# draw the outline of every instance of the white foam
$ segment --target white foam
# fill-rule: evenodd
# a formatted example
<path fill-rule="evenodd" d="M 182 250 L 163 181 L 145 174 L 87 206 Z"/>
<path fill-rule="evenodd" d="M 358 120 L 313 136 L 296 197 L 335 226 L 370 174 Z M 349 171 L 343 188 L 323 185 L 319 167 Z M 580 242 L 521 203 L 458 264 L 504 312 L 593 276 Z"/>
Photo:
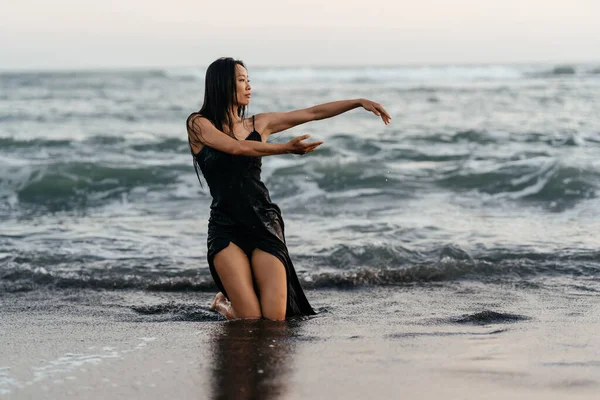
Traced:
<path fill-rule="evenodd" d="M 346 69 L 310 69 L 285 71 L 279 70 L 272 70 L 267 73 L 259 72 L 257 79 L 274 82 L 285 82 L 294 81 L 299 82 L 314 81 L 337 82 L 392 82 L 397 81 L 418 82 L 468 80 L 509 80 L 522 78 L 540 68 L 517 66 L 489 65 L 491 66 L 433 66 L 389 67 L 370 67 Z"/>
<path fill-rule="evenodd" d="M 53 360 L 45 361 L 43 365 L 32 367 L 33 379 L 25 382 L 20 382 L 9 374 L 10 367 L 0 367 L 0 395 L 6 395 L 12 393 L 13 390 L 43 382 L 48 382 L 54 384 L 62 384 L 67 380 L 74 381 L 77 377 L 71 374 L 76 371 L 83 372 L 88 372 L 89 368 L 101 364 L 103 361 L 113 359 L 121 359 L 126 354 L 136 350 L 141 350 L 149 344 L 156 340 L 156 337 L 141 337 L 139 343 L 132 348 L 121 350 L 111 346 L 102 346 L 101 352 L 91 353 L 87 354 L 83 353 L 67 353 Z M 94 350 L 98 346 L 90 346 L 87 350 Z M 48 386 L 42 384 L 41 389 L 47 390 Z M 103 378 L 103 382 L 110 382 L 107 378 Z"/>
<path fill-rule="evenodd" d="M 313 67 L 307 66 L 301 67 L 255 68 L 249 67 L 250 78 L 260 82 L 277 83 L 328 82 L 374 82 L 409 81 L 418 82 L 436 80 L 487 80 L 518 79 L 547 71 L 548 67 L 520 65 L 426 65 L 424 66 L 398 66 L 342 67 Z M 185 78 L 205 81 L 206 68 L 174 68 L 162 71 L 167 77 L 176 79 Z"/>

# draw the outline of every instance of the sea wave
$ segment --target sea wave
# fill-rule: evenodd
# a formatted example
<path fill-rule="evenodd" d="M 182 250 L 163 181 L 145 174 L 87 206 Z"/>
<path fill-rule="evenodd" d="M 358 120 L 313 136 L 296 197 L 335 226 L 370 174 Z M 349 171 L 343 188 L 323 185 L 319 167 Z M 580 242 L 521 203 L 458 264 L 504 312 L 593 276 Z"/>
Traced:
<path fill-rule="evenodd" d="M 129 166 L 109 165 L 102 165 L 91 162 L 58 162 L 54 163 L 31 166 L 4 167 L 0 171 L 0 199 L 16 198 L 19 203 L 39 206 L 54 210 L 69 210 L 74 208 L 87 207 L 102 205 L 111 200 L 120 199 L 127 194 L 138 194 L 143 197 L 150 191 L 155 190 L 161 192 L 168 190 L 173 190 L 173 185 L 177 183 L 180 177 L 191 172 L 190 166 L 178 165 L 172 165 L 168 167 L 157 165 L 146 166 L 140 165 Z"/>
<path fill-rule="evenodd" d="M 96 152 L 119 150 L 122 152 L 124 148 L 128 148 L 139 151 L 153 151 L 157 152 L 174 151 L 189 151 L 188 142 L 182 139 L 165 137 L 157 137 L 153 135 L 140 135 L 144 137 L 133 135 L 101 135 L 91 136 L 83 140 L 73 139 L 51 139 L 39 138 L 22 140 L 12 137 L 0 137 L 0 149 L 5 150 L 17 150 L 24 149 L 29 152 L 47 148 L 53 148 L 69 150 L 80 148 L 91 148 Z"/>
<path fill-rule="evenodd" d="M 539 144 L 555 147 L 600 146 L 600 138 L 597 132 L 554 132 L 550 133 L 536 132 L 510 132 L 478 130 L 461 130 L 454 132 L 443 132 L 427 134 L 419 134 L 410 138 L 418 143 L 422 142 L 446 144 L 455 144 L 470 143 L 482 145 L 508 143 Z"/>
<path fill-rule="evenodd" d="M 278 67 L 258 67 L 248 66 L 253 79 L 265 82 L 305 82 L 309 81 L 348 82 L 376 82 L 401 80 L 408 81 L 452 80 L 495 80 L 516 79 L 540 76 L 557 76 L 574 75 L 581 76 L 597 74 L 600 66 L 585 64 L 559 64 L 550 67 L 538 64 L 528 64 L 458 65 L 420 65 L 333 67 L 300 66 Z M 51 86 L 60 82 L 75 87 L 102 88 L 107 82 L 131 84 L 138 84 L 146 80 L 158 79 L 203 81 L 207 67 L 200 66 L 196 67 L 180 67 L 160 69 L 118 70 L 92 70 L 37 72 L 0 72 L 0 88 Z"/>
<path fill-rule="evenodd" d="M 568 162 L 552 153 L 552 147 L 573 146 L 576 140 L 566 136 L 552 140 L 547 136 L 535 135 L 488 134 L 482 131 L 463 131 L 450 135 L 442 134 L 409 138 L 415 145 L 409 143 L 388 145 L 338 135 L 329 139 L 335 146 L 302 159 L 294 158 L 285 163 L 266 163 L 264 178 L 275 196 L 286 199 L 306 192 L 306 184 L 312 184 L 312 191 L 324 199 L 344 194 L 361 196 L 411 196 L 420 190 L 439 189 L 454 192 L 472 192 L 498 199 L 541 202 L 557 210 L 597 196 L 600 186 L 600 171 L 592 163 Z M 142 197 L 153 191 L 167 196 L 190 190 L 194 176 L 187 141 L 174 138 L 103 136 L 96 136 L 83 140 L 22 140 L 11 138 L 0 139 L 0 146 L 8 155 L 0 159 L 0 200 L 64 210 L 82 207 L 94 207 L 131 195 L 134 200 L 137 192 Z M 481 158 L 459 144 L 465 141 L 484 146 L 510 140 L 523 143 L 533 140 L 547 143 L 552 146 L 534 151 L 519 148 L 497 155 L 487 153 Z M 434 141 L 447 147 L 418 145 L 422 141 Z M 587 144 L 585 149 L 599 144 L 582 138 Z M 95 161 L 88 158 L 90 151 L 99 156 Z M 28 159 L 33 154 L 39 154 L 33 159 Z"/>
<path fill-rule="evenodd" d="M 457 246 L 449 245 L 426 252 L 419 252 L 393 247 L 376 247 L 370 246 L 354 249 L 340 245 L 326 256 L 310 257 L 317 264 L 308 271 L 298 274 L 302 283 L 306 288 L 347 288 L 370 286 L 408 285 L 418 283 L 439 283 L 466 280 L 484 282 L 518 282 L 547 277 L 563 277 L 595 278 L 600 275 L 600 251 L 563 249 L 552 253 L 538 253 L 526 250 L 492 249 L 478 255 L 472 255 Z M 109 267 L 113 260 L 85 259 L 86 268 L 74 270 L 67 268 L 57 269 L 56 264 L 64 267 L 65 263 L 50 255 L 45 258 L 53 260 L 42 267 L 39 256 L 33 259 L 16 256 L 3 260 L 7 266 L 0 271 L 0 292 L 28 291 L 43 288 L 59 288 L 136 289 L 154 291 L 215 291 L 216 287 L 207 268 L 174 270 L 152 267 L 150 260 L 145 261 L 147 268 L 127 267 L 122 260 L 118 268 Z M 308 261 L 309 256 L 297 256 L 297 267 Z M 164 265 L 164 260 L 153 260 L 158 265 Z"/>
<path fill-rule="evenodd" d="M 550 69 L 545 66 L 533 65 L 424 65 L 422 66 L 397 66 L 328 68 L 330 67 L 303 67 L 255 68 L 249 67 L 252 78 L 258 81 L 268 83 L 336 82 L 347 83 L 410 82 L 455 81 L 472 81 L 476 80 L 489 81 L 511 80 L 536 77 L 576 75 L 583 77 L 591 74 L 594 70 L 589 67 L 576 65 L 558 65 Z M 172 79 L 204 81 L 205 68 L 172 68 L 161 71 L 165 77 Z"/>
<path fill-rule="evenodd" d="M 600 171 L 564 165 L 558 161 L 544 157 L 534 159 L 511 161 L 502 163 L 494 162 L 472 162 L 447 172 L 438 181 L 439 185 L 454 190 L 473 190 L 499 198 L 505 198 L 515 200 L 525 200 L 543 202 L 553 206 L 572 204 L 580 200 L 595 198 L 600 187 Z"/>

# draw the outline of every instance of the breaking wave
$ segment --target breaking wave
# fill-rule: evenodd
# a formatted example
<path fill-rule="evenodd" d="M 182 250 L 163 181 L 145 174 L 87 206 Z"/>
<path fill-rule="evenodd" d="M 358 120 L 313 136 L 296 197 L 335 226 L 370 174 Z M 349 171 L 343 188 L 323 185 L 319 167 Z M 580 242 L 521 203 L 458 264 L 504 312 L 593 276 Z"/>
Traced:
<path fill-rule="evenodd" d="M 474 257 L 457 246 L 446 246 L 424 253 L 386 246 L 368 246 L 352 250 L 345 246 L 338 246 L 325 255 L 309 257 L 315 264 L 310 273 L 299 274 L 302 284 L 307 288 L 338 288 L 345 289 L 366 286 L 384 286 L 438 283 L 466 280 L 485 282 L 516 282 L 548 276 L 573 276 L 594 278 L 600 275 L 600 251 L 571 251 L 563 250 L 557 253 L 516 252 L 505 249 L 497 249 Z M 0 292 L 30 291 L 41 287 L 111 289 L 115 290 L 136 289 L 152 291 L 215 291 L 216 287 L 207 268 L 164 271 L 160 266 L 165 264 L 163 260 L 155 260 L 156 268 L 149 260 L 147 268 L 141 270 L 136 266 L 127 267 L 126 261 L 121 261 L 121 266 L 112 268 L 108 265 L 117 261 L 94 259 L 78 260 L 87 264 L 85 270 L 73 270 L 66 267 L 59 269 L 55 266 L 69 264 L 51 257 L 43 263 L 43 258 L 14 257 L 3 260 L 8 267 L 0 271 Z M 298 266 L 308 261 L 309 256 L 298 256 L 297 260 Z"/>

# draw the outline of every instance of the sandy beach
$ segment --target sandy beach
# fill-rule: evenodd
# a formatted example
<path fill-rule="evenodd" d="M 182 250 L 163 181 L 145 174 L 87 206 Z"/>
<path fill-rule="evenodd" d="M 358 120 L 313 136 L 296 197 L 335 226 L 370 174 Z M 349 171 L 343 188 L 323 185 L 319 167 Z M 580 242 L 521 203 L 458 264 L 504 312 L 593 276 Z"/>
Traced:
<path fill-rule="evenodd" d="M 285 322 L 226 322 L 207 308 L 212 294 L 192 292 L 172 293 L 134 291 L 74 291 L 64 290 L 5 293 L 1 295 L 0 330 L 0 396 L 9 399 L 49 398 L 58 399 L 92 398 L 269 399 L 381 398 L 468 399 L 595 399 L 600 393 L 600 326 L 598 293 L 571 288 L 568 293 L 532 286 L 526 289 L 507 286 L 465 282 L 441 285 L 366 288 L 351 290 L 311 290 L 307 293 L 320 313 L 311 319 Z"/>

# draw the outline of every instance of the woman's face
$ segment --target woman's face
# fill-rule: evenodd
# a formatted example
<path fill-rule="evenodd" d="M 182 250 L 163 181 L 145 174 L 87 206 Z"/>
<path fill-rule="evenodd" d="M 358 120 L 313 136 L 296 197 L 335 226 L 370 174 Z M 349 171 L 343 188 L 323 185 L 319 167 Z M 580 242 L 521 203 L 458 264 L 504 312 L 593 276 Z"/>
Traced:
<path fill-rule="evenodd" d="M 236 101 L 239 106 L 245 106 L 249 104 L 250 100 L 251 88 L 248 77 L 247 70 L 239 64 L 236 64 Z"/>

